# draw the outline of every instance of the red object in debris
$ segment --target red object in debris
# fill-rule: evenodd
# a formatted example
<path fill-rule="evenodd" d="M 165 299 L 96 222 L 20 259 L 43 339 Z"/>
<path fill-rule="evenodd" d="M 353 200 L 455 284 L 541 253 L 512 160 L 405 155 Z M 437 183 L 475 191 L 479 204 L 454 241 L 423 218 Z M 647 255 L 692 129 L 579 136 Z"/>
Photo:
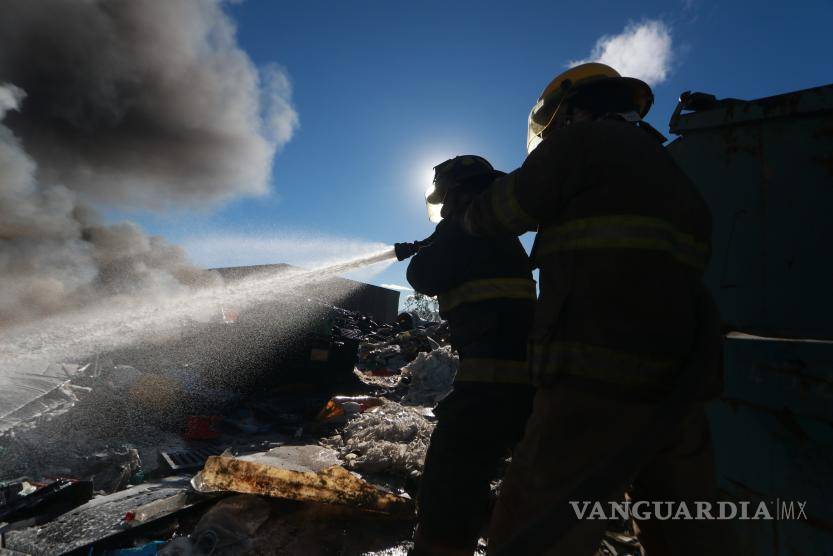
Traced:
<path fill-rule="evenodd" d="M 123 519 L 123 521 L 128 522 L 135 520 L 135 513 L 132 511 L 127 511 Z"/>
<path fill-rule="evenodd" d="M 223 322 L 228 324 L 232 324 L 237 322 L 239 318 L 239 312 L 236 308 L 221 306 L 221 313 Z"/>
<path fill-rule="evenodd" d="M 216 430 L 214 427 L 224 420 L 222 416 L 192 416 L 187 417 L 185 428 L 182 434 L 183 438 L 187 441 L 202 440 L 211 440 L 219 438 L 221 432 Z"/>
<path fill-rule="evenodd" d="M 374 369 L 371 371 L 371 375 L 374 376 L 390 376 L 394 374 L 395 373 L 385 367 L 379 367 L 381 368 Z"/>

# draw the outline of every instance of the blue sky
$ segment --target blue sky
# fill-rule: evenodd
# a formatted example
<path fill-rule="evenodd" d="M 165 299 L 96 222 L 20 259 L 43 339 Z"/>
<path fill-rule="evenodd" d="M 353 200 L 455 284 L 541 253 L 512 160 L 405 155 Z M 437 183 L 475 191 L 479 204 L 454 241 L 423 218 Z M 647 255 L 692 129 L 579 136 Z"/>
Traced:
<path fill-rule="evenodd" d="M 487 157 L 500 169 L 512 170 L 524 160 L 527 113 L 543 87 L 571 61 L 593 58 L 609 47 L 607 55 L 623 55 L 627 66 L 653 74 L 656 103 L 647 120 L 664 132 L 680 91 L 702 90 L 722 97 L 755 98 L 833 82 L 833 4 L 829 0 L 786 3 L 696 0 L 664 2 L 351 2 L 245 0 L 225 6 L 238 26 L 238 42 L 259 68 L 276 63 L 292 81 L 292 102 L 301 124 L 275 159 L 270 193 L 262 197 L 237 199 L 218 207 L 160 215 L 128 214 L 151 231 L 187 246 L 198 264 L 269 263 L 295 256 L 260 245 L 255 241 L 287 239 L 302 250 L 309 235 L 320 237 L 313 245 L 342 245 L 333 239 L 389 243 L 426 237 L 433 228 L 424 215 L 423 192 L 430 182 L 431 166 L 457 154 L 474 153 Z M 671 43 L 627 44 L 628 52 L 610 52 L 623 42 L 600 42 L 647 25 L 662 31 Z M 404 284 L 405 263 L 395 264 L 368 280 L 375 283 Z M 234 238 L 212 248 L 212 237 Z"/>

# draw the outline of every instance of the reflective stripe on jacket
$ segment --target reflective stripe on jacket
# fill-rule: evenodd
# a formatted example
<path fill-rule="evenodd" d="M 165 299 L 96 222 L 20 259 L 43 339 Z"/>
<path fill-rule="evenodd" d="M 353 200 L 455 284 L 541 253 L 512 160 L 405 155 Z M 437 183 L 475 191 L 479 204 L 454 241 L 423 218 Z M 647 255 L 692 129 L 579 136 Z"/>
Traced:
<path fill-rule="evenodd" d="M 527 360 L 506 360 L 491 358 L 467 358 L 461 359 L 459 368 L 454 381 L 528 384 L 530 380 Z"/>
<path fill-rule="evenodd" d="M 437 296 L 441 315 L 449 321 L 452 346 L 459 352 L 461 362 L 456 381 L 529 383 L 529 374 L 526 362 L 528 336 L 532 327 L 536 290 L 527 254 L 517 237 L 485 238 L 467 235 L 455 221 L 444 220 L 438 225 L 431 245 L 421 248 L 408 265 L 407 279 L 417 292 Z"/>
<path fill-rule="evenodd" d="M 438 301 L 443 312 L 449 312 L 461 304 L 498 299 L 507 299 L 535 301 L 536 297 L 535 281 L 530 278 L 493 278 L 468 281 L 449 291 L 438 294 Z"/>
<path fill-rule="evenodd" d="M 531 342 L 529 357 L 535 378 L 539 380 L 547 376 L 554 376 L 561 373 L 592 379 L 631 386 L 670 387 L 682 364 L 680 359 L 635 354 L 622 350 L 617 350 L 575 342 Z"/>
<path fill-rule="evenodd" d="M 705 270 L 709 256 L 709 245 L 696 239 L 694 235 L 677 230 L 673 224 L 662 219 L 635 215 L 619 215 L 574 219 L 552 228 L 544 229 L 537 240 L 538 246 L 536 254 L 544 256 L 561 251 L 574 251 L 596 249 L 637 249 L 661 252 L 673 257 L 678 262 L 688 265 L 701 272 Z"/>
<path fill-rule="evenodd" d="M 634 125 L 616 119 L 579 123 L 553 131 L 527 158 L 519 169 L 498 180 L 471 204 L 462 222 L 470 233 L 487 237 L 518 235 L 537 230 L 532 262 L 540 269 L 539 294 L 530 345 L 530 365 L 535 384 L 548 386 L 568 375 L 635 388 L 666 385 L 694 349 L 720 350 L 720 336 L 696 342 L 703 298 L 702 274 L 710 258 L 711 218 L 709 210 L 696 188 L 658 141 Z"/>

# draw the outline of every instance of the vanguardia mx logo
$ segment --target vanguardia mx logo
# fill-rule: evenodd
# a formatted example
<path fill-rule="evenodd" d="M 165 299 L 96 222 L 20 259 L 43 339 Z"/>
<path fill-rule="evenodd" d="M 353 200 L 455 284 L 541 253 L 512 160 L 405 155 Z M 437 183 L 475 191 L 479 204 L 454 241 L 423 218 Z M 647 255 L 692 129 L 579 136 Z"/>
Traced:
<path fill-rule="evenodd" d="M 709 502 L 705 501 L 682 502 L 678 501 L 633 501 L 611 502 L 573 501 L 569 502 L 578 520 L 606 520 L 623 519 L 646 520 L 650 519 L 667 520 L 807 520 L 806 508 L 807 502 L 776 499 L 774 502 L 728 501 Z"/>

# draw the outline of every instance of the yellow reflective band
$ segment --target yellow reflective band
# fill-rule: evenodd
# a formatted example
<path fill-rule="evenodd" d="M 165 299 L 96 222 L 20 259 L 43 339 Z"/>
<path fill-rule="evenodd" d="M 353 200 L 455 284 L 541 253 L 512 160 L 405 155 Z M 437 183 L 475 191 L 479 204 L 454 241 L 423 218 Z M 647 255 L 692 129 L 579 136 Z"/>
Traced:
<path fill-rule="evenodd" d="M 498 220 L 504 228 L 516 233 L 532 229 L 537 225 L 537 221 L 529 215 L 521 208 L 515 195 L 515 188 L 516 182 L 514 173 L 511 173 L 506 176 L 497 180 L 490 190 L 492 210 Z"/>
<path fill-rule="evenodd" d="M 639 354 L 576 342 L 531 342 L 529 351 L 530 363 L 533 381 L 537 383 L 548 383 L 549 379 L 559 375 L 569 375 L 628 386 L 661 386 L 669 384 L 681 369 L 682 361 L 677 358 Z"/>
<path fill-rule="evenodd" d="M 537 253 L 543 256 L 554 252 L 597 249 L 640 249 L 666 252 L 683 264 L 702 270 L 707 266 L 710 252 L 708 244 L 697 240 L 693 235 L 679 231 L 670 223 L 662 219 L 633 215 L 620 215 L 577 219 L 569 221 L 553 229 L 547 229 L 542 232 Z"/>
<path fill-rule="evenodd" d="M 535 281 L 527 278 L 496 278 L 492 279 L 476 280 L 466 282 L 448 292 L 437 295 L 440 308 L 443 312 L 449 311 L 462 304 L 497 299 L 514 299 L 535 301 L 536 297 Z"/>
<path fill-rule="evenodd" d="M 523 361 L 496 359 L 490 358 L 465 358 L 460 361 L 460 365 L 455 378 L 455 382 L 482 382 L 497 383 L 530 384 L 530 379 L 527 362 Z"/>

